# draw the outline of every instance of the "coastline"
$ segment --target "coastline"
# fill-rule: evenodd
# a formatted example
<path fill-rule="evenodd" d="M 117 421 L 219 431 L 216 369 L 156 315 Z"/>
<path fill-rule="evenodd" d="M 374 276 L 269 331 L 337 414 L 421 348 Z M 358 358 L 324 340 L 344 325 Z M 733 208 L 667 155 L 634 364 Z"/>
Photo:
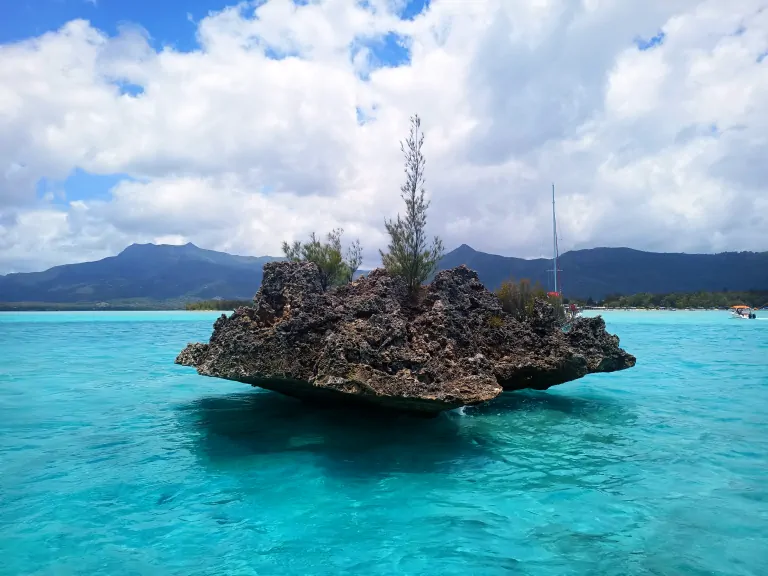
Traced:
<path fill-rule="evenodd" d="M 582 308 L 582 312 L 653 312 L 665 312 L 669 313 L 678 312 L 727 312 L 730 310 L 726 308 L 698 308 L 676 309 L 654 308 Z M 755 308 L 756 311 L 768 311 L 766 308 Z"/>
<path fill-rule="evenodd" d="M 601 312 L 605 311 L 616 312 L 695 312 L 728 312 L 727 308 L 666 308 L 603 308 L 592 307 L 588 308 L 582 308 L 581 311 L 592 311 Z"/>
<path fill-rule="evenodd" d="M 152 307 L 59 307 L 48 306 L 34 307 L 13 306 L 6 303 L 0 303 L 0 313 L 52 312 L 59 313 L 96 313 L 135 312 L 139 313 L 156 312 L 205 312 L 232 313 L 234 309 L 224 309 L 206 308 L 192 309 L 180 307 L 170 307 L 166 308 Z M 660 308 L 608 308 L 587 307 L 579 309 L 582 313 L 625 312 L 663 312 L 667 313 L 710 312 L 729 312 L 728 308 L 692 308 L 682 309 Z M 754 308 L 758 312 L 768 312 L 767 308 Z"/>

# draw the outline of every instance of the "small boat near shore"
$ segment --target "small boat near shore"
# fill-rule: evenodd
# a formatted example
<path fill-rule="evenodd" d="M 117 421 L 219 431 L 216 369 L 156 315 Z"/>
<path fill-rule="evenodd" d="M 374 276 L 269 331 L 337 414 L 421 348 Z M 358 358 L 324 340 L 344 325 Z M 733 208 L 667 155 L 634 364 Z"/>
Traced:
<path fill-rule="evenodd" d="M 743 305 L 737 305 L 730 308 L 731 318 L 734 319 L 756 319 L 756 314 L 749 306 Z"/>

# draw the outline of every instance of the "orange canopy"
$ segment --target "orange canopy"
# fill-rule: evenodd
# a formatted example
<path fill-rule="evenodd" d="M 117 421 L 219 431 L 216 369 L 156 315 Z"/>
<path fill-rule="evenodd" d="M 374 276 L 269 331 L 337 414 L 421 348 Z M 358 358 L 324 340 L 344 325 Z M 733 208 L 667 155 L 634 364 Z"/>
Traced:
<path fill-rule="evenodd" d="M 731 308 L 738 309 L 748 309 L 749 307 L 750 306 L 742 305 L 736 305 L 731 307 Z"/>

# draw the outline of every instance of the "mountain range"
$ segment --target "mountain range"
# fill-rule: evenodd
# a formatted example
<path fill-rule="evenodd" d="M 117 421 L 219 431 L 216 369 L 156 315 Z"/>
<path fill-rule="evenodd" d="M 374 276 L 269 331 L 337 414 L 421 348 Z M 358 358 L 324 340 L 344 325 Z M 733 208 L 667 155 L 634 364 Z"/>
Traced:
<path fill-rule="evenodd" d="M 235 256 L 226 253 L 203 249 L 189 243 L 181 246 L 145 244 L 132 244 L 116 256 L 96 261 L 58 266 L 42 272 L 8 274 L 0 277 L 0 302 L 43 302 L 50 303 L 105 302 L 144 299 L 160 301 L 223 298 L 251 298 L 261 283 L 263 264 L 280 258 Z"/>
<path fill-rule="evenodd" d="M 602 299 L 609 294 L 666 293 L 708 291 L 742 291 L 768 288 L 768 252 L 732 252 L 715 254 L 656 253 L 624 248 L 593 248 L 566 252 L 558 260 L 558 283 L 565 297 Z M 481 280 L 490 288 L 495 289 L 505 280 L 511 277 L 518 279 L 527 278 L 548 288 L 552 287 L 552 259 L 538 259 L 528 260 L 478 252 L 465 244 L 444 256 L 440 264 L 441 270 L 463 264 L 477 271 Z"/>
<path fill-rule="evenodd" d="M 10 303 L 17 302 L 71 303 L 131 301 L 178 302 L 217 298 L 230 299 L 250 299 L 261 284 L 263 263 L 281 259 L 274 257 L 249 257 L 202 249 L 190 243 L 180 246 L 145 244 L 133 244 L 117 255 L 97 261 L 58 266 L 42 272 L 8 274 L 0 277 L 0 302 Z M 560 285 L 565 296 L 600 299 L 610 294 L 657 293 L 763 289 L 768 288 L 768 252 L 747 252 L 710 254 L 654 253 L 624 248 L 596 248 L 566 252 L 558 261 Z M 464 264 L 475 270 L 488 288 L 495 289 L 505 280 L 526 278 L 550 288 L 552 284 L 552 261 L 548 259 L 529 260 L 483 253 L 463 245 L 443 256 L 438 268 L 445 269 Z"/>

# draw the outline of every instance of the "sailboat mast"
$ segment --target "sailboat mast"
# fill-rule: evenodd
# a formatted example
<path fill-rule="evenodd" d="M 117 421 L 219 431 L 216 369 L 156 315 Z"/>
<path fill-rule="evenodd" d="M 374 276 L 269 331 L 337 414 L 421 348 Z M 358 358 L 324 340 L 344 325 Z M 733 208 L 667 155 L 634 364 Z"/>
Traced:
<path fill-rule="evenodd" d="M 554 292 L 559 294 L 558 285 L 558 280 L 557 276 L 558 268 L 557 257 L 558 259 L 557 236 L 555 206 L 555 186 L 553 182 L 552 187 L 552 195 L 553 239 L 553 259 L 554 267 L 553 265 L 554 281 Z"/>

